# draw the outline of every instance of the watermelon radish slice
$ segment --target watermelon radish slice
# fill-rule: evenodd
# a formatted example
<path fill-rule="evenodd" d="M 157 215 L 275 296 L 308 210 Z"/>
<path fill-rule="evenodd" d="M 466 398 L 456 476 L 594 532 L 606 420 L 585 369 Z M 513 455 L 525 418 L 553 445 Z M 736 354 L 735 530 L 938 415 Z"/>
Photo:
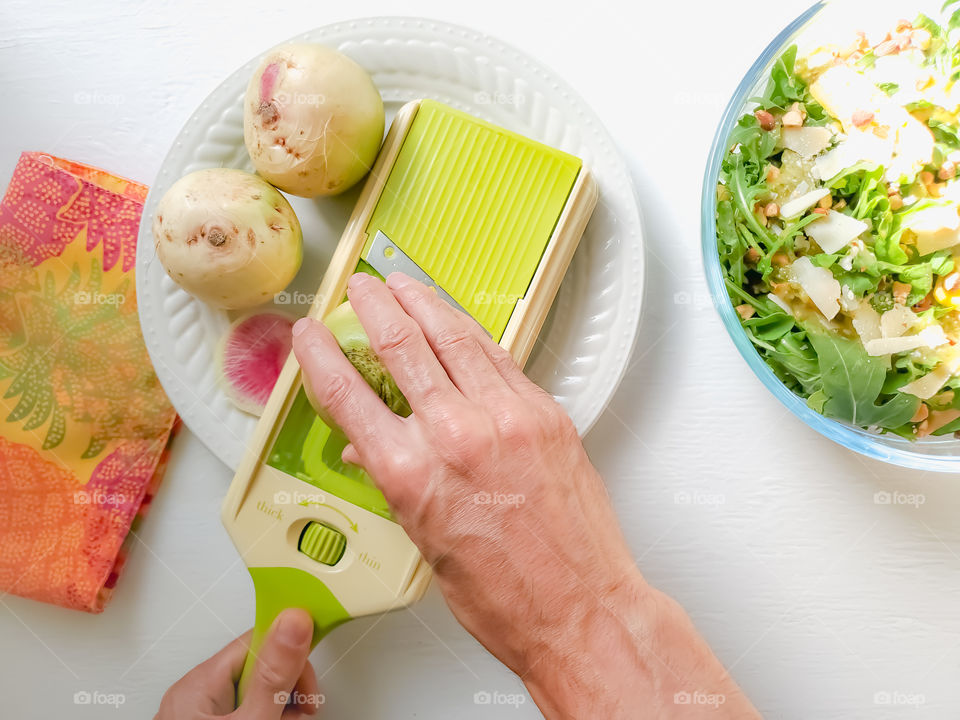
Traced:
<path fill-rule="evenodd" d="M 264 312 L 243 317 L 235 321 L 224 335 L 220 345 L 218 378 L 221 386 L 231 401 L 242 411 L 260 416 L 292 347 L 292 327 L 294 320 L 284 314 L 273 312 Z"/>

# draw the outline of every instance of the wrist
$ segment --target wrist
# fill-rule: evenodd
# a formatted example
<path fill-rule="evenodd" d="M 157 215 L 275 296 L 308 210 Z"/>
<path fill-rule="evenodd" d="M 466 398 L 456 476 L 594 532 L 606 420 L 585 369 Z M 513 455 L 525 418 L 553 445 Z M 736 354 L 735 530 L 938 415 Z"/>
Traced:
<path fill-rule="evenodd" d="M 677 603 L 645 582 L 638 572 L 591 603 L 586 603 L 582 611 L 571 618 L 565 642 L 555 644 L 531 669 L 524 679 L 527 689 L 547 719 L 561 718 L 602 717 L 614 720 L 643 716 L 660 718 L 691 717 L 691 698 L 702 698 L 698 711 L 722 711 L 717 717 L 760 718 L 755 710 L 700 636 L 684 611 Z"/>
<path fill-rule="evenodd" d="M 528 669 L 521 676 L 532 697 L 547 718 L 605 717 L 611 720 L 622 717 L 636 717 L 636 705 L 632 701 L 637 694 L 628 689 L 636 687 L 641 674 L 649 673 L 649 648 L 657 623 L 660 594 L 649 585 L 633 567 L 621 578 L 602 587 L 579 587 L 574 611 L 567 613 L 568 619 L 562 628 L 540 638 L 528 658 Z"/>

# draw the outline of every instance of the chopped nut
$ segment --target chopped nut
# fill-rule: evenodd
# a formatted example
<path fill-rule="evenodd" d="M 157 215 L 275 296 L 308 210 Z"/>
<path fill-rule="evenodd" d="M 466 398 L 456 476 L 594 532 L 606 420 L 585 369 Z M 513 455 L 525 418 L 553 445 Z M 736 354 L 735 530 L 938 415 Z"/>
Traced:
<path fill-rule="evenodd" d="M 781 119 L 782 123 L 785 127 L 801 127 L 803 124 L 803 118 L 799 111 L 794 110 L 790 110 L 783 115 Z"/>
<path fill-rule="evenodd" d="M 746 304 L 742 304 L 735 307 L 736 310 L 743 320 L 747 320 L 751 318 L 755 313 L 755 309 L 752 305 Z"/>
<path fill-rule="evenodd" d="M 922 184 L 926 186 L 932 185 L 934 182 L 934 175 L 928 171 L 924 171 L 920 173 L 919 178 Z"/>
<path fill-rule="evenodd" d="M 892 39 L 896 44 L 898 50 L 901 51 L 908 49 L 911 45 L 912 41 L 911 33 L 908 31 L 904 32 L 898 32 Z"/>
<path fill-rule="evenodd" d="M 773 264 L 779 267 L 783 267 L 789 264 L 790 262 L 789 256 L 784 252 L 781 251 L 774 254 L 772 260 Z"/>
<path fill-rule="evenodd" d="M 824 216 L 828 215 L 828 210 L 824 208 L 820 207 L 815 207 L 812 212 L 815 214 L 822 215 Z"/>
<path fill-rule="evenodd" d="M 937 174 L 938 179 L 945 181 L 952 179 L 956 176 L 956 165 L 949 161 L 944 163 L 942 167 L 939 170 Z"/>
<path fill-rule="evenodd" d="M 853 113 L 852 122 L 857 128 L 863 128 L 874 120 L 875 115 L 872 111 L 858 110 Z"/>
<path fill-rule="evenodd" d="M 897 21 L 895 28 L 895 32 L 899 33 L 913 28 L 912 21 L 902 18 Z"/>
<path fill-rule="evenodd" d="M 916 435 L 917 439 L 925 437 L 930 434 L 929 423 L 927 419 L 924 419 L 917 425 L 916 430 Z"/>
<path fill-rule="evenodd" d="M 835 210 L 839 211 L 847 207 L 847 203 L 845 199 L 841 198 L 833 207 Z"/>
<path fill-rule="evenodd" d="M 917 312 L 922 312 L 929 309 L 933 303 L 933 296 L 931 291 L 920 301 L 913 306 L 913 310 Z"/>
<path fill-rule="evenodd" d="M 914 415 L 909 422 L 915 423 L 919 423 L 927 419 L 929 412 L 929 408 L 925 403 L 921 403 Z"/>
<path fill-rule="evenodd" d="M 906 283 L 895 281 L 892 286 L 892 294 L 895 302 L 899 304 L 904 305 L 911 290 L 911 285 Z"/>
<path fill-rule="evenodd" d="M 766 170 L 766 174 L 765 175 L 767 182 L 776 182 L 779 178 L 781 174 L 781 169 L 773 165 L 769 165 Z"/>
<path fill-rule="evenodd" d="M 896 53 L 900 49 L 898 41 L 893 39 L 882 42 L 874 48 L 874 55 L 877 57 L 882 57 Z"/>
<path fill-rule="evenodd" d="M 780 209 L 779 205 L 775 202 L 771 202 L 766 205 L 763 210 L 765 216 L 769 218 L 779 216 Z"/>
<path fill-rule="evenodd" d="M 904 205 L 902 197 L 899 194 L 889 195 L 888 199 L 890 204 L 890 209 L 894 212 L 901 209 Z"/>
<path fill-rule="evenodd" d="M 761 255 L 760 251 L 754 247 L 750 247 L 747 251 L 744 256 L 744 260 L 749 264 L 755 265 L 759 260 Z"/>
<path fill-rule="evenodd" d="M 833 200 L 831 195 L 827 195 L 818 202 L 818 207 L 823 209 L 827 209 L 831 208 L 833 204 Z"/>
<path fill-rule="evenodd" d="M 762 129 L 766 131 L 774 130 L 775 125 L 775 120 L 773 115 L 765 110 L 759 109 L 754 113 Z"/>

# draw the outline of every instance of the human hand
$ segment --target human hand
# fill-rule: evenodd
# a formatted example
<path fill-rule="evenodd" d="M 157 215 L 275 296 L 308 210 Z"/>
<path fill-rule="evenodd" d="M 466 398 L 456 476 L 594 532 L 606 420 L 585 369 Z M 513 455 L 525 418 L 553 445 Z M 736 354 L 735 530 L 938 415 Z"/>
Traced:
<path fill-rule="evenodd" d="M 253 675 L 241 706 L 235 709 L 236 688 L 249 648 L 250 632 L 235 640 L 218 653 L 189 672 L 166 692 L 154 720 L 206 720 L 227 716 L 235 720 L 299 720 L 316 714 L 320 702 L 314 670 L 308 660 L 314 622 L 304 610 L 294 609 L 282 612 L 274 622 L 258 654 Z M 295 701 L 288 705 L 287 697 Z"/>
<path fill-rule="evenodd" d="M 396 273 L 383 282 L 359 273 L 349 281 L 348 297 L 377 352 L 414 410 L 408 419 L 393 414 L 357 373 L 322 323 L 301 319 L 294 328 L 294 346 L 308 394 L 340 426 L 350 440 L 342 459 L 365 468 L 384 494 L 398 520 L 434 570 L 437 583 L 455 616 L 483 645 L 521 677 L 544 713 L 552 717 L 637 717 L 638 702 L 655 717 L 669 717 L 673 695 L 685 687 L 739 693 L 677 606 L 645 584 L 624 541 L 601 478 L 588 459 L 571 420 L 555 400 L 527 379 L 511 358 L 470 318 L 452 309 L 424 285 Z"/>

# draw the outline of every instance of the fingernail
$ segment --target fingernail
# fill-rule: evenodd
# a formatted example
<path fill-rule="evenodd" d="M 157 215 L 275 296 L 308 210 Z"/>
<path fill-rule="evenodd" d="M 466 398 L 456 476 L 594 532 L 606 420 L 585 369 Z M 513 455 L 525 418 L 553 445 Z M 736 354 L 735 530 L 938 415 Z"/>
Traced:
<path fill-rule="evenodd" d="M 348 285 L 351 288 L 359 287 L 373 278 L 369 275 L 363 272 L 359 272 L 354 274 L 349 278 Z"/>
<path fill-rule="evenodd" d="M 300 335 L 304 333 L 310 326 L 312 322 L 310 318 L 305 317 L 297 320 L 294 325 L 292 329 L 292 335 L 295 337 Z"/>
<path fill-rule="evenodd" d="M 395 272 L 389 275 L 386 282 L 391 289 L 401 289 L 410 286 L 412 282 L 410 277 L 403 273 Z"/>
<path fill-rule="evenodd" d="M 286 645 L 297 646 L 307 642 L 312 636 L 312 623 L 304 620 L 305 611 L 286 610 L 278 616 L 276 621 L 275 632 L 278 639 Z"/>

